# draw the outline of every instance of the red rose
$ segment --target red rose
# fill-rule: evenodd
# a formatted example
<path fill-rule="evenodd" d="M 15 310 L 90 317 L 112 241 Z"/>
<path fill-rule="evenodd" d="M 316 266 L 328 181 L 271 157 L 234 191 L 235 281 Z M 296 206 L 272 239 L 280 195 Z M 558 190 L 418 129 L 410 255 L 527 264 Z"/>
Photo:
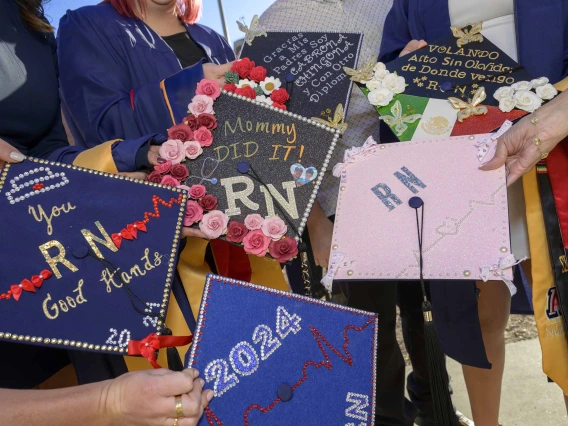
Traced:
<path fill-rule="evenodd" d="M 167 173 L 170 171 L 172 164 L 171 160 L 167 160 L 162 163 L 158 164 L 155 167 L 154 165 L 154 170 L 162 175 Z"/>
<path fill-rule="evenodd" d="M 205 113 L 201 113 L 197 118 L 197 120 L 200 126 L 206 127 L 208 129 L 215 129 L 217 126 L 217 121 L 214 115 L 213 114 Z"/>
<path fill-rule="evenodd" d="M 286 106 L 284 104 L 280 104 L 275 102 L 271 105 L 274 107 L 282 110 L 287 110 Z"/>
<path fill-rule="evenodd" d="M 242 243 L 243 239 L 249 232 L 247 228 L 244 223 L 233 221 L 229 223 L 226 238 L 227 241 L 235 243 Z"/>
<path fill-rule="evenodd" d="M 172 127 L 168 131 L 168 139 L 179 140 L 183 142 L 193 140 L 193 130 L 189 125 L 181 123 Z"/>
<path fill-rule="evenodd" d="M 163 175 L 160 183 L 164 185 L 170 186 L 177 187 L 179 184 L 178 180 L 173 177 L 169 175 L 165 175 L 164 177 Z"/>
<path fill-rule="evenodd" d="M 190 127 L 192 131 L 197 130 L 199 127 L 197 117 L 192 114 L 191 114 L 182 120 L 184 124 L 186 124 Z"/>
<path fill-rule="evenodd" d="M 217 198 L 211 194 L 207 194 L 202 197 L 199 201 L 200 206 L 205 210 L 208 211 L 215 210 L 217 206 Z"/>
<path fill-rule="evenodd" d="M 271 242 L 269 248 L 269 254 L 276 260 L 282 263 L 286 262 L 297 256 L 298 252 L 298 248 L 297 243 L 295 239 L 288 236 L 286 236 L 279 240 Z"/>
<path fill-rule="evenodd" d="M 231 71 L 238 74 L 242 80 L 248 77 L 250 73 L 251 69 L 255 67 L 255 63 L 249 59 L 248 58 L 244 58 L 242 59 L 234 62 L 231 68 Z"/>
<path fill-rule="evenodd" d="M 256 93 L 254 89 L 249 86 L 245 86 L 247 87 L 238 88 L 235 90 L 235 94 L 241 95 L 251 99 L 256 99 Z"/>
<path fill-rule="evenodd" d="M 233 83 L 229 83 L 231 84 L 224 84 L 223 89 L 224 90 L 228 92 L 232 92 L 234 93 L 237 88 L 237 86 Z"/>
<path fill-rule="evenodd" d="M 257 82 L 261 82 L 262 81 L 266 78 L 267 72 L 267 71 L 264 67 L 260 66 L 256 66 L 250 70 L 249 77 L 251 79 Z"/>
<path fill-rule="evenodd" d="M 283 104 L 289 99 L 289 95 L 285 89 L 281 88 L 280 88 L 273 91 L 272 92 L 270 96 L 274 103 Z"/>
<path fill-rule="evenodd" d="M 157 171 L 154 171 L 150 173 L 147 178 L 148 181 L 154 183 L 161 183 L 162 177 L 161 173 Z"/>
<path fill-rule="evenodd" d="M 189 172 L 186 166 L 185 166 L 181 164 L 174 164 L 171 169 L 170 175 L 179 181 L 183 181 L 189 176 Z"/>

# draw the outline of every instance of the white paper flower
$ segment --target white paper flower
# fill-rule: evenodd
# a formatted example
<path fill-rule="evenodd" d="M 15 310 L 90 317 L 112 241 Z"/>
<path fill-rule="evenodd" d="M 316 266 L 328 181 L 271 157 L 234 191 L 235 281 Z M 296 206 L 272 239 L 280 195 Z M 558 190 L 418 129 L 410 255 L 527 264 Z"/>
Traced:
<path fill-rule="evenodd" d="M 520 81 L 511 85 L 511 86 L 515 91 L 519 90 L 523 91 L 527 91 L 531 89 L 533 87 L 532 86 L 531 82 L 527 81 Z"/>
<path fill-rule="evenodd" d="M 256 82 L 246 79 L 241 79 L 237 85 L 237 88 L 241 88 L 249 86 L 250 87 L 254 89 L 258 85 Z"/>
<path fill-rule="evenodd" d="M 270 95 L 271 94 L 273 90 L 279 89 L 281 87 L 281 83 L 280 79 L 272 77 L 267 77 L 264 81 L 260 82 L 260 85 L 263 91 L 266 95 Z"/>
<path fill-rule="evenodd" d="M 388 70 L 384 69 L 379 69 L 381 70 L 375 70 L 374 73 L 374 78 L 377 80 L 382 81 L 386 76 L 390 75 L 390 72 Z"/>
<path fill-rule="evenodd" d="M 389 74 L 383 79 L 382 83 L 382 87 L 386 88 L 395 94 L 399 94 L 404 92 L 406 86 L 404 77 L 393 74 Z"/>
<path fill-rule="evenodd" d="M 385 64 L 381 62 L 377 62 L 373 69 L 375 71 L 386 70 L 386 66 Z"/>
<path fill-rule="evenodd" d="M 531 83 L 531 88 L 535 88 L 546 85 L 548 82 L 549 84 L 549 79 L 546 77 L 542 77 L 535 79 L 531 80 L 530 85 Z"/>
<path fill-rule="evenodd" d="M 366 82 L 366 85 L 367 89 L 372 90 L 374 90 L 379 88 L 382 86 L 382 82 L 379 80 L 374 79 Z"/>
<path fill-rule="evenodd" d="M 257 95 L 255 99 L 256 101 L 268 104 L 268 105 L 272 105 L 273 103 L 272 99 L 269 97 L 262 95 Z"/>
<path fill-rule="evenodd" d="M 508 112 L 512 111 L 515 107 L 517 102 L 513 96 L 504 96 L 499 99 L 499 109 L 504 112 Z"/>
<path fill-rule="evenodd" d="M 512 87 L 508 86 L 498 88 L 493 95 L 494 98 L 499 101 L 504 98 L 512 98 L 512 95 L 513 97 L 515 91 Z"/>
<path fill-rule="evenodd" d="M 550 100 L 554 98 L 558 93 L 558 92 L 554 86 L 548 83 L 545 84 L 541 86 L 537 87 L 536 88 L 536 94 L 542 99 L 546 100 Z"/>
<path fill-rule="evenodd" d="M 541 106 L 542 102 L 541 98 L 531 91 L 525 90 L 519 90 L 514 93 L 514 98 L 516 102 L 516 107 L 523 110 L 531 113 Z"/>
<path fill-rule="evenodd" d="M 386 106 L 392 101 L 394 94 L 392 91 L 384 87 L 379 88 L 369 92 L 368 97 L 370 103 L 375 106 Z"/>

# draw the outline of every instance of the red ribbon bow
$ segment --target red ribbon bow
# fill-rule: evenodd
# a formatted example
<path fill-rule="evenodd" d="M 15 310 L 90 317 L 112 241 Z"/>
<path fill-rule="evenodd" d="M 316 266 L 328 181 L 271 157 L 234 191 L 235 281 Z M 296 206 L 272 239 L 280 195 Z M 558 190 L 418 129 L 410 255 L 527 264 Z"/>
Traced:
<path fill-rule="evenodd" d="M 27 279 L 25 279 L 18 285 L 12 285 L 11 288 L 12 295 L 16 301 L 18 301 L 23 291 L 24 290 L 35 293 L 35 288 L 31 281 Z"/>
<path fill-rule="evenodd" d="M 133 240 L 134 238 L 133 236 L 128 229 L 124 228 L 120 233 L 115 233 L 110 236 L 117 247 L 118 248 L 120 248 L 121 244 L 123 238 L 129 240 Z"/>
<path fill-rule="evenodd" d="M 145 338 L 139 341 L 131 340 L 129 341 L 128 350 L 128 355 L 140 355 L 147 359 L 155 369 L 163 368 L 156 362 L 156 351 L 162 348 L 182 346 L 185 346 L 192 342 L 193 336 L 171 336 L 167 335 L 163 336 L 159 336 L 155 333 L 152 333 Z"/>
<path fill-rule="evenodd" d="M 36 287 L 39 288 L 41 287 L 44 280 L 49 278 L 52 276 L 52 272 L 48 270 L 42 270 L 40 274 L 32 276 L 31 279 L 32 284 Z"/>

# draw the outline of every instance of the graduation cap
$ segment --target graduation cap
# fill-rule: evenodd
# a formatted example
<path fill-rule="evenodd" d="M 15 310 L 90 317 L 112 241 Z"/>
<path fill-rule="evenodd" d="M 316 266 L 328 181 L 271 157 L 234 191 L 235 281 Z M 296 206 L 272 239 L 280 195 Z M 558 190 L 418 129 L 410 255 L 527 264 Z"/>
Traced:
<path fill-rule="evenodd" d="M 258 30 L 259 24 L 253 20 L 251 28 L 245 27 L 240 23 L 241 29 L 247 36 L 239 57 L 247 57 L 257 65 L 267 68 L 268 74 L 279 79 L 291 95 L 288 105 L 288 110 L 305 117 L 314 117 L 328 121 L 335 126 L 342 122 L 347 111 L 353 82 L 342 72 L 342 67 L 356 67 L 363 37 L 363 33 L 336 32 L 288 31 L 279 32 L 262 29 L 262 34 Z M 336 115 L 335 111 L 342 112 Z"/>
<path fill-rule="evenodd" d="M 199 425 L 301 425 L 374 424 L 375 404 L 375 352 L 377 344 L 377 315 L 305 297 L 209 274 L 207 279 L 199 315 L 194 343 L 186 366 L 199 369 L 208 385 L 213 388 L 216 396 L 206 409 Z"/>
<path fill-rule="evenodd" d="M 382 142 L 417 140 L 486 133 L 498 128 L 506 120 L 515 120 L 527 114 L 539 91 L 538 87 L 549 82 L 544 78 L 533 80 L 526 70 L 480 33 L 482 23 L 462 29 L 452 28 L 454 33 L 386 64 L 370 63 L 358 70 L 345 70 L 357 81 L 360 88 L 368 97 L 392 132 L 390 140 L 382 137 Z M 515 90 L 510 86 L 530 92 L 523 101 L 515 98 Z M 388 81 L 391 89 L 387 94 L 379 81 Z M 503 89 L 494 96 L 499 89 L 505 87 L 509 89 Z M 543 99 L 550 99 L 546 94 Z M 500 101 L 505 96 L 507 101 Z"/>
<path fill-rule="evenodd" d="M 185 209 L 186 194 L 183 190 L 73 166 L 28 157 L 23 163 L 6 164 L 0 176 L 0 216 L 2 220 L 2 236 L 0 250 L 3 260 L 0 270 L 0 338 L 21 343 L 107 353 L 129 354 L 129 343 L 145 339 L 149 335 L 166 333 L 164 320 L 171 289 L 180 238 L 180 227 Z"/>

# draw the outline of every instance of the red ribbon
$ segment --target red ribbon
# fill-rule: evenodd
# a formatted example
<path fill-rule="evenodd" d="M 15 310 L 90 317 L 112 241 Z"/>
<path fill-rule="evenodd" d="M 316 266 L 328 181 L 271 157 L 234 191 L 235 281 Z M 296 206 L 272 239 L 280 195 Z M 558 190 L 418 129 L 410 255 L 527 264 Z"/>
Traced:
<path fill-rule="evenodd" d="M 52 276 L 52 272 L 48 270 L 42 270 L 40 274 L 32 276 L 31 279 L 32 284 L 36 287 L 39 288 L 41 287 L 44 280 L 49 278 Z"/>
<path fill-rule="evenodd" d="M 147 231 L 145 223 L 141 221 L 135 221 L 134 224 L 137 230 L 142 231 L 140 232 L 145 232 Z"/>
<path fill-rule="evenodd" d="M 568 138 L 557 144 L 557 147 L 551 151 L 546 161 L 548 173 L 554 197 L 559 220 L 564 247 L 568 249 L 568 159 Z"/>
<path fill-rule="evenodd" d="M 119 233 L 115 233 L 110 236 L 117 247 L 118 248 L 120 248 L 122 240 L 122 239 L 133 240 L 134 237 L 132 235 L 129 231 L 129 230 L 125 228 Z"/>
<path fill-rule="evenodd" d="M 18 301 L 23 291 L 24 290 L 35 293 L 35 288 L 31 281 L 27 279 L 25 279 L 18 285 L 12 285 L 11 288 L 12 295 L 16 301 Z"/>
<path fill-rule="evenodd" d="M 192 342 L 193 336 L 159 336 L 155 333 L 152 333 L 145 338 L 139 341 L 131 340 L 129 341 L 128 350 L 128 355 L 133 356 L 140 355 L 147 359 L 155 369 L 163 368 L 156 362 L 156 351 L 162 348 L 185 346 Z"/>

